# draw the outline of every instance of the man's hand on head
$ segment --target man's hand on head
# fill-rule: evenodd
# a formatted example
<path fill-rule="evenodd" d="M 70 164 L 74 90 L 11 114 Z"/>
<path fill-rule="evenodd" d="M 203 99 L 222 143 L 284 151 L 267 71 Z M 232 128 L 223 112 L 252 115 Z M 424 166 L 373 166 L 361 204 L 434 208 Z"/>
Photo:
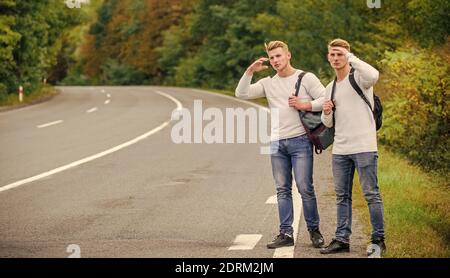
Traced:
<path fill-rule="evenodd" d="M 268 69 L 268 66 L 263 64 L 270 59 L 262 57 L 257 60 L 251 65 L 248 67 L 246 73 L 249 75 L 253 75 L 253 73 L 258 72 L 263 70 Z"/>
<path fill-rule="evenodd" d="M 339 52 L 345 56 L 347 56 L 348 53 L 350 53 L 346 48 L 342 47 L 332 47 L 332 49 Z"/>

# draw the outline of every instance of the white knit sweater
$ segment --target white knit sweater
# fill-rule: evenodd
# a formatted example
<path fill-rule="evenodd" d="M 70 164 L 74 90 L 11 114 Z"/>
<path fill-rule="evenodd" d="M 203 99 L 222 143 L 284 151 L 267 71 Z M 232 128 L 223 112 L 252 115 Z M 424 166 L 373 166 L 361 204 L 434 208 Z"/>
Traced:
<path fill-rule="evenodd" d="M 335 115 L 335 134 L 332 154 L 344 155 L 368 152 L 376 152 L 377 148 L 376 127 L 374 118 L 369 107 L 352 87 L 350 83 L 348 75 L 345 79 L 336 83 L 336 89 L 334 99 L 336 108 Z M 349 52 L 347 56 L 349 62 L 355 70 L 354 76 L 356 81 L 369 101 L 373 108 L 373 86 L 377 81 L 380 73 L 370 65 L 359 59 Z M 325 125 L 329 127 L 333 126 L 332 116 L 333 112 L 328 115 L 322 114 L 322 120 Z M 325 99 L 329 100 L 331 96 L 333 81 L 326 88 Z"/>
<path fill-rule="evenodd" d="M 280 77 L 276 75 L 272 77 L 267 77 L 260 80 L 253 84 L 251 84 L 252 77 L 245 73 L 242 77 L 235 91 L 236 97 L 244 99 L 253 99 L 263 97 L 267 97 L 270 109 L 278 109 L 279 113 L 279 124 L 273 124 L 271 128 L 271 139 L 275 140 L 292 138 L 307 133 L 300 122 L 298 111 L 294 108 L 289 106 L 288 98 L 295 93 L 295 85 L 302 70 L 296 70 L 296 72 L 290 76 L 286 77 Z M 318 78 L 313 73 L 307 73 L 302 80 L 302 85 L 299 91 L 298 97 L 303 101 L 311 101 L 313 111 L 321 111 L 324 100 L 325 89 Z"/>

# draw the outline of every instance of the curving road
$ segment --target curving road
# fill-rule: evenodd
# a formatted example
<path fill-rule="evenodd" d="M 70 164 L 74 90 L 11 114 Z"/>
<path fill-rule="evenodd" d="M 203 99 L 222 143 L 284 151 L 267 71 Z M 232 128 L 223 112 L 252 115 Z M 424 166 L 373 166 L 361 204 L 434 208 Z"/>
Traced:
<path fill-rule="evenodd" d="M 214 107 L 224 110 L 230 107 L 249 108 L 251 104 L 214 94 L 188 89 L 161 87 L 60 87 L 61 93 L 48 102 L 21 109 L 0 113 L 0 257 L 67 257 L 71 255 L 86 257 L 275 257 L 291 256 L 294 249 L 275 252 L 264 247 L 277 231 L 278 224 L 277 207 L 271 200 L 275 192 L 272 179 L 269 156 L 260 154 L 260 144 L 174 144 L 171 139 L 171 130 L 175 123 L 171 118 L 172 111 L 181 105 L 192 111 L 195 100 L 203 100 L 203 108 Z"/>

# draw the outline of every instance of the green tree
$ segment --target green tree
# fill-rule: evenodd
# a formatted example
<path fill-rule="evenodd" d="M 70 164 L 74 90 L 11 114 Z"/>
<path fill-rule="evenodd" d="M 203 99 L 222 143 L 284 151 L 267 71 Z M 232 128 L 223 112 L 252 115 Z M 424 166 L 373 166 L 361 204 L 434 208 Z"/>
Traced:
<path fill-rule="evenodd" d="M 450 153 L 448 148 L 450 144 L 450 66 L 445 60 L 427 50 L 422 50 L 413 47 L 386 53 L 386 57 L 381 63 L 384 70 L 383 80 L 384 84 L 384 90 L 393 94 L 385 103 L 384 124 L 380 132 L 380 140 L 394 150 L 403 154 L 413 161 L 428 169 L 437 169 L 448 175 L 450 168 Z"/>
<path fill-rule="evenodd" d="M 264 54 L 263 47 L 264 39 L 261 32 L 253 30 L 251 23 L 259 13 L 265 12 L 270 14 L 274 12 L 275 0 L 271 1 L 239 0 L 231 1 L 200 0 L 193 13 L 189 15 L 185 23 L 170 29 L 165 33 L 163 45 L 158 51 L 161 57 L 160 61 L 164 63 L 166 72 L 176 74 L 172 79 L 186 86 L 201 86 L 219 88 L 230 88 L 234 86 L 235 80 L 241 76 L 244 69 L 255 59 Z M 179 65 L 173 66 L 171 58 L 179 61 Z M 188 46 L 183 48 L 175 48 L 178 43 Z M 184 34 L 181 38 L 177 34 Z"/>
<path fill-rule="evenodd" d="M 189 13 L 195 0 L 166 0 L 162 1 L 152 0 L 126 0 L 122 1 L 110 0 L 104 2 L 98 11 L 98 20 L 91 28 L 82 52 L 81 64 L 83 64 L 83 72 L 92 78 L 97 79 L 101 82 L 115 82 L 110 79 L 113 75 L 107 76 L 105 70 L 110 69 L 111 60 L 123 66 L 123 68 L 138 72 L 140 83 L 161 83 L 163 78 L 161 66 L 158 62 L 159 57 L 156 50 L 162 45 L 163 37 L 162 32 L 180 23 L 186 13 Z"/>
<path fill-rule="evenodd" d="M 7 92 L 15 92 L 20 84 L 25 87 L 25 93 L 29 93 L 41 86 L 42 80 L 47 77 L 52 66 L 56 64 L 56 58 L 61 46 L 61 35 L 67 29 L 79 23 L 80 17 L 80 9 L 68 9 L 62 1 L 23 1 L 1 0 L 0 3 L 1 14 L 0 19 L 0 43 L 2 47 L 0 51 L 0 59 L 2 66 L 0 70 L 1 81 L 0 90 L 4 95 Z"/>
<path fill-rule="evenodd" d="M 21 35 L 13 29 L 16 22 L 14 15 L 14 11 L 16 4 L 16 0 L 0 0 L 0 71 L 0 99 L 6 97 L 7 93 L 13 91 L 12 89 L 16 81 L 16 77 L 14 74 L 14 69 L 16 68 L 16 64 L 14 60 L 14 50 L 17 46 L 21 36 Z"/>

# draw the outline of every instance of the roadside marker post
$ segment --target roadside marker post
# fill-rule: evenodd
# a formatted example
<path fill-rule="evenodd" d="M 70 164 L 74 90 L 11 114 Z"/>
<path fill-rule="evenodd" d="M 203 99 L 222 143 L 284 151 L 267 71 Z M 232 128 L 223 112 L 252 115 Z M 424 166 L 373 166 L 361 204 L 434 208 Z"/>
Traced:
<path fill-rule="evenodd" d="M 23 102 L 23 86 L 19 86 L 19 102 Z"/>

